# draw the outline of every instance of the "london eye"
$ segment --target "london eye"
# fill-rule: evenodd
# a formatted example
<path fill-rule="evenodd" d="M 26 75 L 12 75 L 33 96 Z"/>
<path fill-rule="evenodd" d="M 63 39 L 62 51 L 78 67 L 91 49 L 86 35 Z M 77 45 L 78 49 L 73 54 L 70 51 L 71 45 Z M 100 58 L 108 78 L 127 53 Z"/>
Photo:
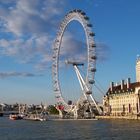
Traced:
<path fill-rule="evenodd" d="M 86 13 L 81 10 L 77 9 L 75 9 L 66 14 L 60 25 L 56 38 L 54 41 L 53 46 L 53 62 L 52 66 L 53 84 L 54 90 L 56 102 L 57 102 L 58 109 L 61 115 L 64 116 L 64 114 L 70 115 L 75 117 L 76 118 L 83 118 L 86 110 L 91 117 L 93 112 L 90 106 L 94 106 L 97 112 L 100 113 L 100 110 L 95 100 L 92 95 L 92 89 L 94 82 L 94 78 L 96 70 L 96 58 L 97 60 L 96 51 L 96 45 L 94 39 L 95 34 L 92 30 L 92 25 L 90 22 L 89 18 L 86 14 Z M 72 21 L 76 21 L 78 22 L 82 25 L 84 33 L 85 33 L 86 41 L 86 51 L 87 57 L 85 62 L 83 62 L 76 60 L 69 59 L 64 61 L 67 64 L 72 65 L 78 79 L 81 88 L 82 94 L 82 96 L 77 100 L 75 104 L 71 105 L 67 103 L 63 97 L 62 87 L 61 87 L 59 70 L 60 60 L 60 55 L 61 55 L 60 51 L 63 37 L 64 37 L 64 33 L 67 27 Z M 85 74 L 86 73 L 84 77 L 81 73 L 80 68 L 80 67 L 84 65 L 87 65 Z M 84 113 L 79 113 L 82 108 L 82 112 Z"/>

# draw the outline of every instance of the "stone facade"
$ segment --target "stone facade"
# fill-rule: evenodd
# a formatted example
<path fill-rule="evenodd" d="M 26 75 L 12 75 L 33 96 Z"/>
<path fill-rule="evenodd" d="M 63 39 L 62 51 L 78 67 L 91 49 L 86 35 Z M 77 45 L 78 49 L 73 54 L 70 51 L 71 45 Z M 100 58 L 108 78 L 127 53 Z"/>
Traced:
<path fill-rule="evenodd" d="M 135 115 L 139 115 L 140 113 L 140 82 L 130 83 L 124 84 L 124 82 L 121 82 L 121 84 L 116 86 L 112 85 L 108 90 L 106 94 L 103 99 L 104 114 L 106 115 L 117 116 L 124 116 Z"/>
<path fill-rule="evenodd" d="M 140 57 L 138 57 L 136 63 L 136 81 L 139 82 L 140 82 Z"/>
<path fill-rule="evenodd" d="M 114 86 L 114 84 L 115 83 L 111 82 L 110 87 L 107 92 L 103 99 L 103 103 L 104 115 L 115 116 L 140 116 L 140 57 L 138 57 L 136 61 L 136 82 L 132 83 L 130 82 L 130 78 L 128 78 L 126 82 L 123 79 L 119 85 L 118 84 Z"/>

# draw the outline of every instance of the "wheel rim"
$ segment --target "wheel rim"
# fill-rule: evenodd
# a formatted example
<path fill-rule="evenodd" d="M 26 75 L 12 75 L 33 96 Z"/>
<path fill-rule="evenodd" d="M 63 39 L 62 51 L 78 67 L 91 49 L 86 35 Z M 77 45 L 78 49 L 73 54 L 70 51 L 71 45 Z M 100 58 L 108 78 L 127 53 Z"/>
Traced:
<path fill-rule="evenodd" d="M 74 11 L 70 11 L 64 18 L 60 25 L 59 31 L 58 31 L 56 39 L 54 40 L 53 49 L 53 60 L 52 71 L 53 79 L 54 91 L 57 104 L 63 104 L 63 105 L 66 111 L 67 110 L 69 109 L 69 106 L 65 101 L 62 95 L 63 95 L 61 89 L 59 79 L 59 59 L 60 49 L 62 41 L 63 36 L 67 26 L 68 26 L 69 23 L 75 20 L 79 22 L 82 26 L 84 30 L 86 36 L 87 54 L 88 59 L 87 60 L 87 68 L 86 79 L 86 83 L 89 89 L 92 90 L 92 86 L 94 82 L 94 75 L 96 71 L 95 64 L 96 66 L 96 54 L 95 50 L 96 46 L 93 38 L 95 34 L 93 33 L 91 28 L 92 26 L 89 21 L 89 19 L 83 11 L 79 10 L 72 10 Z"/>

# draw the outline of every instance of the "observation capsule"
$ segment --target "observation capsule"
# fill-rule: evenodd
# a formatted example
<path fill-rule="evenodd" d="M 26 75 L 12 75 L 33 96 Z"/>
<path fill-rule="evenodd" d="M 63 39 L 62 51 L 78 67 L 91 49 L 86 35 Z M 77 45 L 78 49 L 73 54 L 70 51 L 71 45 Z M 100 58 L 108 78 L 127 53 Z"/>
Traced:
<path fill-rule="evenodd" d="M 85 20 L 89 20 L 89 17 L 85 16 L 84 18 Z"/>
<path fill-rule="evenodd" d="M 91 68 L 91 72 L 96 72 L 96 68 Z"/>
<path fill-rule="evenodd" d="M 88 27 L 92 27 L 92 24 L 87 24 Z"/>
<path fill-rule="evenodd" d="M 95 36 L 95 33 L 92 32 L 88 34 L 91 36 Z"/>

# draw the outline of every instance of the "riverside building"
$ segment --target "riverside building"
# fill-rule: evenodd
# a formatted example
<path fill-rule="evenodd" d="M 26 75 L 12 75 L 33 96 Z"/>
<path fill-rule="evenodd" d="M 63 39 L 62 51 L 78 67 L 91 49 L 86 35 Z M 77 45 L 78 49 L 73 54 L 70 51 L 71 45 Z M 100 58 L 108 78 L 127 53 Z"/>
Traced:
<path fill-rule="evenodd" d="M 110 87 L 107 92 L 103 99 L 103 103 L 104 113 L 105 115 L 116 116 L 139 116 L 140 114 L 140 58 L 138 58 L 136 62 L 136 82 L 132 83 L 131 82 L 130 78 L 127 79 L 126 82 L 123 80 L 121 80 L 121 83 L 116 85 L 112 82 L 110 83 Z"/>
<path fill-rule="evenodd" d="M 136 63 L 136 81 L 139 82 L 140 82 L 140 57 L 138 57 Z"/>

